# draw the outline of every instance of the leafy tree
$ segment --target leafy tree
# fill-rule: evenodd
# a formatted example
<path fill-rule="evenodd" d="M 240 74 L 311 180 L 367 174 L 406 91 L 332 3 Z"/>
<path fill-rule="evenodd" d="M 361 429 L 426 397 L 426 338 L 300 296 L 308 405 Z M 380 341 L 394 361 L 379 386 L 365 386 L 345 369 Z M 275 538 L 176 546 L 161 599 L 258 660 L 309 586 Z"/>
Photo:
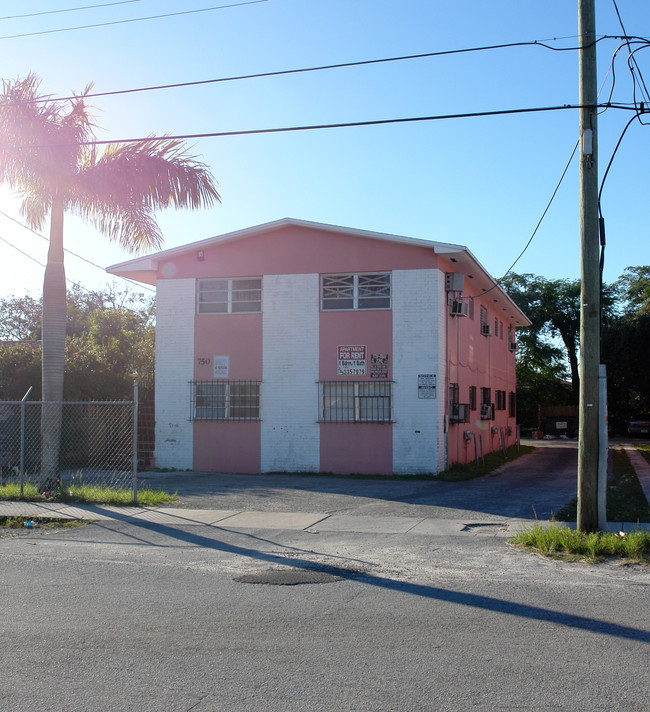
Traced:
<path fill-rule="evenodd" d="M 650 265 L 633 267 L 627 266 L 624 272 L 615 283 L 615 287 L 618 291 L 620 297 L 625 303 L 626 308 L 625 311 L 629 313 L 642 313 L 646 314 L 650 313 Z"/>
<path fill-rule="evenodd" d="M 132 397 L 134 376 L 147 377 L 152 373 L 154 360 L 154 301 L 136 292 L 110 287 L 102 291 L 88 292 L 77 291 L 68 295 L 68 335 L 66 339 L 65 376 L 64 396 L 68 400 L 127 400 Z M 29 387 L 34 387 L 29 398 L 39 400 L 41 393 L 41 349 L 31 344 L 19 343 L 0 347 L 0 399 L 14 400 L 22 397 Z M 8 328 L 5 322 L 8 316 L 0 312 L 0 332 Z M 17 312 L 17 318 L 22 319 L 24 315 Z"/>
<path fill-rule="evenodd" d="M 518 358 L 519 364 L 532 359 L 532 368 L 540 375 L 551 375 L 549 368 L 562 378 L 561 362 L 567 366 L 571 385 L 570 404 L 578 403 L 579 387 L 580 288 L 580 281 L 562 279 L 550 280 L 530 274 L 511 274 L 500 281 L 511 297 L 532 322 L 531 327 L 520 332 L 520 342 L 524 346 Z M 601 302 L 605 321 L 613 318 L 617 290 L 604 284 Z M 548 351 L 549 344 L 556 346 L 556 350 Z"/>
<path fill-rule="evenodd" d="M 94 126 L 86 99 L 90 86 L 72 100 L 56 101 L 39 93 L 39 80 L 31 73 L 24 79 L 4 82 L 0 103 L 0 180 L 19 190 L 22 197 L 22 213 L 31 227 L 40 230 L 50 216 L 50 243 L 44 280 L 42 326 L 42 398 L 49 403 L 61 403 L 63 392 L 66 313 L 63 231 L 64 212 L 73 212 L 92 223 L 98 230 L 130 252 L 161 246 L 162 237 L 154 216 L 154 210 L 171 206 L 196 208 L 213 204 L 220 199 L 208 168 L 188 154 L 180 142 L 162 138 L 121 145 L 108 145 L 101 154 L 94 142 Z M 42 432 L 42 487 L 58 483 L 58 453 L 61 423 L 61 408 L 53 405 L 44 408 Z"/>
<path fill-rule="evenodd" d="M 26 341 L 40 338 L 41 306 L 41 301 L 27 295 L 20 298 L 12 297 L 0 299 L 0 341 Z"/>

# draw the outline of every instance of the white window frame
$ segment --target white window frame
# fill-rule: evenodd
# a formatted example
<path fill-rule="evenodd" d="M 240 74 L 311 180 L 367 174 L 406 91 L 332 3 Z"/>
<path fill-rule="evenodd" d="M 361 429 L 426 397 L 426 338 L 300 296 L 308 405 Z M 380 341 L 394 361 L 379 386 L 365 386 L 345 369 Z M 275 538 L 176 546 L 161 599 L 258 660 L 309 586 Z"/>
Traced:
<path fill-rule="evenodd" d="M 368 272 L 366 273 L 347 273 L 322 275 L 320 288 L 321 294 L 321 311 L 390 310 L 392 305 L 391 272 Z M 348 291 L 345 296 L 324 296 L 327 288 L 334 290 L 338 289 Z M 385 284 L 360 284 L 366 277 L 370 280 L 379 277 L 387 279 Z M 380 306 L 368 306 L 363 302 L 376 300 L 378 301 L 387 299 L 387 303 Z M 371 292 L 373 288 L 379 291 L 387 288 L 388 294 L 363 294 L 364 287 Z M 333 300 L 338 300 L 352 301 L 350 306 L 333 306 Z M 327 280 L 335 281 L 339 280 L 340 284 L 326 284 Z M 345 285 L 343 280 L 351 280 L 351 284 Z M 328 301 L 331 306 L 325 306 Z"/>
<path fill-rule="evenodd" d="M 239 277 L 237 278 L 220 278 L 198 279 L 197 284 L 197 314 L 228 314 L 261 313 L 262 309 L 262 277 Z M 226 300 L 208 301 L 201 299 L 202 294 L 209 291 L 209 286 L 216 292 L 226 291 Z M 259 299 L 242 300 L 236 298 L 240 292 L 259 293 Z M 259 282 L 259 287 L 249 287 L 245 289 L 238 289 L 238 284 L 244 282 Z M 209 305 L 224 305 L 225 309 L 208 310 L 201 308 Z M 237 308 L 237 305 L 247 305 L 245 304 L 255 305 L 255 308 L 247 309 Z"/>

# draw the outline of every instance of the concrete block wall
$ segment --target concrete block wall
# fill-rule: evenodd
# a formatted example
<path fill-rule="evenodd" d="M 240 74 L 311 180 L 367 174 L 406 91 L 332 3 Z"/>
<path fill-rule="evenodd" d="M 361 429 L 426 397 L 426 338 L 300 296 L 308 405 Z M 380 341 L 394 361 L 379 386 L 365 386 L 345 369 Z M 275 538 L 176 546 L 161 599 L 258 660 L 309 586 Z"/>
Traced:
<path fill-rule="evenodd" d="M 315 274 L 292 274 L 288 275 L 268 275 L 263 278 L 263 376 L 261 406 L 261 472 L 295 470 L 318 472 L 320 467 L 320 428 L 318 422 L 319 303 L 319 276 Z"/>
<path fill-rule="evenodd" d="M 444 275 L 437 269 L 420 270 L 397 270 L 392 272 L 393 358 L 394 399 L 393 404 L 394 419 L 393 428 L 393 471 L 397 474 L 416 474 L 438 472 L 441 460 L 441 444 L 443 449 L 442 458 L 444 462 L 444 432 L 441 439 L 439 432 L 442 426 L 441 415 L 444 410 L 445 387 L 444 368 L 440 343 L 444 344 L 444 319 L 438 317 L 441 279 L 444 299 Z M 418 378 L 420 374 L 436 375 L 436 399 L 418 399 Z"/>
<path fill-rule="evenodd" d="M 159 280 L 157 286 L 156 361 L 155 387 L 156 417 L 155 458 L 157 467 L 171 467 L 190 470 L 193 466 L 193 425 L 190 419 L 190 382 L 193 378 L 195 302 L 196 279 Z"/>

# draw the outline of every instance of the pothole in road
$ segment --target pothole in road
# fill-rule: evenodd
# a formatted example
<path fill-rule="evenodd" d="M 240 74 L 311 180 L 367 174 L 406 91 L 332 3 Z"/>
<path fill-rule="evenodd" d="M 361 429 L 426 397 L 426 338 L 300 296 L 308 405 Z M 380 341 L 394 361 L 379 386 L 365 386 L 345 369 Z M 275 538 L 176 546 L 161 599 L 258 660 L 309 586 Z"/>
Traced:
<path fill-rule="evenodd" d="M 235 577 L 234 581 L 242 583 L 274 585 L 287 585 L 320 584 L 330 583 L 342 580 L 356 578 L 362 575 L 362 571 L 332 567 L 315 567 L 302 569 L 290 568 L 272 568 Z"/>
<path fill-rule="evenodd" d="M 465 524 L 461 531 L 472 531 L 476 530 L 481 531 L 504 531 L 508 526 L 503 522 L 475 522 L 473 523 Z"/>

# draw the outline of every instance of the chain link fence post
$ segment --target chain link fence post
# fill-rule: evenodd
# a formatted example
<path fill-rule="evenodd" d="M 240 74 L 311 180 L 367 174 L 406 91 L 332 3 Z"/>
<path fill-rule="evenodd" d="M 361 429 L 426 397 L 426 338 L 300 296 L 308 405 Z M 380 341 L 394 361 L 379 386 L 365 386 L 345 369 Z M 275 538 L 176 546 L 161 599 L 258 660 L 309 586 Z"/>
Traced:
<path fill-rule="evenodd" d="M 24 481 L 25 459 L 25 402 L 32 389 L 31 385 L 21 400 L 20 419 L 21 417 L 20 424 L 20 497 L 22 500 L 24 493 Z"/>
<path fill-rule="evenodd" d="M 133 395 L 133 419 L 132 446 L 133 450 L 132 463 L 132 481 L 134 506 L 137 505 L 137 481 L 138 459 L 138 412 L 139 390 L 139 384 L 137 379 L 134 380 Z"/>

